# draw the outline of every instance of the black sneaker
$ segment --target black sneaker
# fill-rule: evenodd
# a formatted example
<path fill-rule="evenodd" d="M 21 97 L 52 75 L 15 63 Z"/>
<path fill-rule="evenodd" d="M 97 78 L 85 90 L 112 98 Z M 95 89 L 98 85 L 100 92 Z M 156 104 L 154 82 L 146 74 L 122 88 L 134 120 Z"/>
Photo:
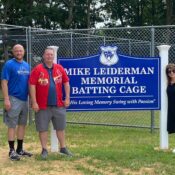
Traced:
<path fill-rule="evenodd" d="M 14 151 L 16 150 L 13 150 L 9 152 L 9 158 L 12 160 L 16 161 L 20 160 L 20 156 Z"/>
<path fill-rule="evenodd" d="M 23 150 L 19 151 L 16 151 L 19 156 L 22 156 L 31 157 L 33 154 Z"/>
<path fill-rule="evenodd" d="M 61 148 L 60 150 L 60 154 L 65 155 L 71 157 L 74 155 L 66 148 Z"/>
<path fill-rule="evenodd" d="M 47 149 L 45 149 L 43 148 L 41 153 L 41 157 L 44 159 L 46 159 L 48 157 L 48 153 Z"/>

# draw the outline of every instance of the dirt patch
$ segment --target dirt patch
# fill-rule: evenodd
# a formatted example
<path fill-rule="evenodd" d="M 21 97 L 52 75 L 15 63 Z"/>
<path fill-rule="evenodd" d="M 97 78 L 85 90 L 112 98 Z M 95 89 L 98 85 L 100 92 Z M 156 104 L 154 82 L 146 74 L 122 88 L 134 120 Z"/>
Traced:
<path fill-rule="evenodd" d="M 37 146 L 32 144 L 30 147 L 35 147 L 35 149 L 33 152 L 34 154 L 35 155 L 30 158 L 21 158 L 21 160 L 19 161 L 11 161 L 8 157 L 8 148 L 0 148 L 1 155 L 0 158 L 0 174 L 3 175 L 10 175 L 8 174 L 15 175 L 40 175 L 83 175 L 83 174 L 74 168 L 74 164 L 73 163 L 69 161 L 59 160 L 50 160 L 46 161 L 38 160 L 37 161 L 36 156 L 39 156 L 40 152 L 40 147 Z M 26 150 L 27 148 L 29 146 L 26 146 Z"/>
<path fill-rule="evenodd" d="M 152 175 L 156 175 L 154 168 L 144 168 L 146 167 L 142 168 L 138 171 L 134 171 L 129 169 L 125 169 L 123 170 L 124 174 L 131 175 L 141 175 L 145 174 Z"/>
<path fill-rule="evenodd" d="M 102 164 L 103 162 L 99 160 L 95 160 L 90 157 L 73 159 L 72 160 L 66 159 L 60 157 L 59 156 L 57 160 L 57 154 L 51 153 L 49 152 L 50 155 L 54 154 L 53 155 L 53 159 L 44 160 L 44 161 L 39 159 L 41 150 L 40 144 L 33 143 L 29 143 L 31 144 L 25 145 L 25 149 L 31 151 L 34 155 L 30 158 L 23 158 L 19 161 L 11 161 L 8 157 L 8 147 L 6 147 L 0 148 L 1 155 L 0 158 L 0 175 L 10 175 L 8 174 L 15 175 L 68 175 L 82 175 L 87 174 L 83 172 L 88 172 L 90 175 L 93 171 L 94 172 L 105 175 L 115 175 L 119 174 L 130 175 L 144 175 L 142 174 L 156 175 L 154 170 L 155 169 L 151 168 L 144 167 L 137 171 L 134 171 L 130 169 L 124 169 L 115 165 L 111 165 L 111 164 L 103 166 Z M 100 165 L 100 169 L 99 167 L 98 165 Z"/>

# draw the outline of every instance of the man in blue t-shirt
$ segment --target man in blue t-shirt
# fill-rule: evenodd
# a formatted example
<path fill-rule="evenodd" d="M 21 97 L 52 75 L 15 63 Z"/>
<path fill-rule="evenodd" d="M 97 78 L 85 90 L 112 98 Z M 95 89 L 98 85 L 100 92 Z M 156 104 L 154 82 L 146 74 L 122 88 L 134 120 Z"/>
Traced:
<path fill-rule="evenodd" d="M 23 150 L 23 143 L 25 131 L 25 127 L 27 123 L 28 105 L 28 83 L 29 75 L 30 71 L 29 64 L 23 60 L 24 54 L 25 52 L 23 46 L 19 44 L 17 44 L 13 47 L 12 51 L 14 56 L 15 57 L 10 60 L 6 62 L 2 70 L 1 79 L 2 91 L 4 99 L 4 105 L 5 109 L 4 116 L 4 121 L 8 128 L 8 142 L 10 151 L 9 152 L 9 158 L 12 160 L 20 160 L 20 156 L 27 156 L 31 158 L 32 154 L 28 152 Z M 15 150 L 14 144 L 15 142 L 15 134 L 16 132 L 17 133 L 17 149 Z M 16 127 L 17 128 L 17 132 L 16 131 Z"/>

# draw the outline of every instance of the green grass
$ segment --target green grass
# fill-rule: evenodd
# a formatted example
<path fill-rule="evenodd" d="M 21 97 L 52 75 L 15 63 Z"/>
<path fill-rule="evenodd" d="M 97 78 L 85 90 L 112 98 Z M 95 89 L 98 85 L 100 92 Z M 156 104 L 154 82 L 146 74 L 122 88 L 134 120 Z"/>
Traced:
<path fill-rule="evenodd" d="M 174 175 L 175 169 L 175 154 L 172 154 L 171 151 L 162 151 L 164 150 L 157 151 L 153 148 L 159 147 L 159 130 L 155 130 L 154 133 L 150 133 L 149 129 L 120 128 L 118 127 L 91 126 L 81 125 L 74 125 L 68 124 L 66 131 L 67 144 L 69 148 L 74 154 L 74 158 L 68 158 L 56 155 L 58 153 L 49 153 L 49 157 L 43 161 L 40 156 L 40 150 L 35 153 L 34 157 L 31 162 L 27 159 L 21 160 L 22 165 L 18 163 L 5 162 L 3 165 L 2 161 L 0 166 L 7 168 L 11 167 L 15 169 L 17 165 L 18 166 L 27 166 L 34 167 L 33 171 L 36 171 L 48 174 L 53 171 L 57 171 L 57 168 L 51 165 L 55 162 L 62 162 L 66 166 L 71 165 L 73 169 L 80 173 L 87 175 L 103 175 L 112 173 L 121 175 L 126 174 L 139 173 L 141 169 L 146 169 L 140 174 L 169 175 Z M 40 148 L 40 145 L 37 133 L 36 133 L 34 124 L 32 124 L 26 128 L 27 130 L 25 139 L 25 143 L 31 144 L 29 150 L 33 152 L 36 148 L 35 145 Z M 2 122 L 2 118 L 0 118 L 0 148 L 7 148 L 6 128 Z M 174 135 L 170 135 L 169 140 L 170 144 L 170 148 L 175 147 L 175 139 Z M 67 170 L 63 166 L 58 172 L 63 172 Z M 32 175 L 32 168 L 28 173 Z M 147 171 L 148 168 L 152 171 Z"/>

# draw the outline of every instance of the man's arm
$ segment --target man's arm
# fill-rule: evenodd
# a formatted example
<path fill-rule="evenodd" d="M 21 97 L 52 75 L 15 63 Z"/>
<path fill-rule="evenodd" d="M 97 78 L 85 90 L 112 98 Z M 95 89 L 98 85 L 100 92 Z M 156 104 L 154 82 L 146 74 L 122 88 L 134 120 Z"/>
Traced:
<path fill-rule="evenodd" d="M 36 112 L 40 111 L 39 110 L 39 107 L 36 100 L 36 86 L 34 85 L 29 85 L 30 93 L 31 100 L 32 104 L 32 109 Z"/>
<path fill-rule="evenodd" d="M 65 82 L 67 83 L 64 83 L 65 97 L 64 105 L 65 107 L 69 107 L 70 103 L 70 86 L 69 82 Z"/>
<path fill-rule="evenodd" d="M 6 110 L 10 110 L 11 106 L 11 105 L 8 92 L 8 81 L 6 80 L 2 80 L 1 83 L 3 96 L 4 98 L 4 106 Z"/>

